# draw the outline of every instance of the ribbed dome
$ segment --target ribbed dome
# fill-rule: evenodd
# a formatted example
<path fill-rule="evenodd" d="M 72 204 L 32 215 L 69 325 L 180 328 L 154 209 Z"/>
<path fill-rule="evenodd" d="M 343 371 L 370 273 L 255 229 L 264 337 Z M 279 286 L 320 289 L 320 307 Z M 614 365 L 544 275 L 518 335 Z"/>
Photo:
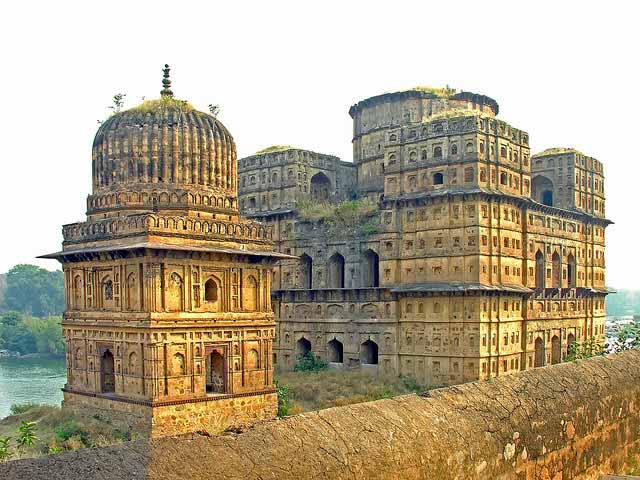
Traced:
<path fill-rule="evenodd" d="M 100 126 L 93 142 L 93 194 L 89 198 L 89 214 L 97 214 L 108 211 L 163 209 L 200 210 L 212 212 L 237 213 L 237 158 L 234 140 L 226 128 L 213 116 L 197 111 L 185 102 L 163 95 L 162 99 L 147 101 L 135 108 L 115 114 Z"/>

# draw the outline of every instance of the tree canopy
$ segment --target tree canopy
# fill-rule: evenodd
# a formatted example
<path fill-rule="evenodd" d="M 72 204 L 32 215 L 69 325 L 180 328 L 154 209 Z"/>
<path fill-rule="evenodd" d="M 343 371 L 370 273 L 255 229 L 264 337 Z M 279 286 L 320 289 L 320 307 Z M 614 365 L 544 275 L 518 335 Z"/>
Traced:
<path fill-rule="evenodd" d="M 6 275 L 6 282 L 2 307 L 6 310 L 13 310 L 40 317 L 62 314 L 64 307 L 64 296 L 63 275 L 62 271 L 50 271 L 33 265 L 21 264 L 13 267 Z"/>

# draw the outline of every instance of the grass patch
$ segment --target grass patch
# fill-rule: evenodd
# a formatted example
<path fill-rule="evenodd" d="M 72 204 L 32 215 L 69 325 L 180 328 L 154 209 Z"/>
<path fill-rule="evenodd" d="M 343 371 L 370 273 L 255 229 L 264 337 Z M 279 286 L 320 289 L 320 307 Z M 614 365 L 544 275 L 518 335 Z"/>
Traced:
<path fill-rule="evenodd" d="M 305 201 L 300 202 L 295 206 L 301 218 L 306 221 L 321 223 L 325 226 L 327 235 L 334 238 L 365 237 L 377 232 L 379 221 L 379 207 L 375 201 L 367 198 L 349 200 L 337 203 Z"/>
<path fill-rule="evenodd" d="M 276 375 L 279 386 L 288 386 L 287 397 L 292 403 L 287 410 L 289 414 L 298 413 L 388 398 L 400 395 L 426 391 L 428 388 L 417 384 L 414 380 L 407 377 L 385 376 L 377 376 L 357 370 L 335 370 L 331 369 L 313 373 L 303 372 L 278 372 Z"/>
<path fill-rule="evenodd" d="M 130 440 L 131 436 L 129 432 L 122 432 L 116 429 L 107 421 L 98 416 L 88 417 L 77 415 L 72 415 L 56 406 L 25 404 L 12 409 L 12 415 L 0 420 L 0 438 L 11 437 L 10 459 L 31 458 L 89 447 L 106 446 Z M 25 422 L 35 422 L 35 433 L 37 440 L 33 446 L 26 446 L 19 449 L 15 447 L 15 442 L 18 437 L 17 430 Z"/>
<path fill-rule="evenodd" d="M 129 112 L 152 113 L 164 112 L 172 109 L 176 109 L 183 113 L 194 111 L 195 109 L 189 102 L 172 97 L 164 96 L 158 99 L 152 99 L 143 101 L 140 105 L 127 110 Z"/>

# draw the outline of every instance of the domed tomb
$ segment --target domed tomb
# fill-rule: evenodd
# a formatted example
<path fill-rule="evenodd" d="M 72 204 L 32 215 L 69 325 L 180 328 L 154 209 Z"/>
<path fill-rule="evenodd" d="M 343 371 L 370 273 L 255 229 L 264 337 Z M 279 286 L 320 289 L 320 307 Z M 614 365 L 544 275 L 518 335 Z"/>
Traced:
<path fill-rule="evenodd" d="M 162 91 L 160 99 L 148 100 L 134 108 L 114 114 L 99 127 L 93 143 L 93 192 L 88 198 L 88 216 L 94 219 L 153 211 L 162 213 L 183 214 L 197 213 L 201 217 L 237 218 L 237 159 L 235 141 L 225 126 L 213 116 L 196 110 L 188 102 L 174 98 L 168 77 L 168 66 L 165 71 L 165 87 Z"/>

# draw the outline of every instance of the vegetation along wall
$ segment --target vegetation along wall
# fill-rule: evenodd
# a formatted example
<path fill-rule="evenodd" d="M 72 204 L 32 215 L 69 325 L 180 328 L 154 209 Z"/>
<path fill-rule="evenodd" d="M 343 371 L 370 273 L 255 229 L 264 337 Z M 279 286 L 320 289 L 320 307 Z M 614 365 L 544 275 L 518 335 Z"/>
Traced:
<path fill-rule="evenodd" d="M 163 479 L 299 479 L 320 478 L 343 479 L 365 478 L 370 479 L 597 479 L 600 473 L 629 472 L 640 457 L 640 350 L 631 350 L 617 355 L 546 367 L 484 381 L 431 391 L 425 396 L 410 395 L 298 415 L 261 424 L 243 432 L 214 437 L 199 435 L 135 442 L 102 449 L 89 449 L 58 456 L 16 461 L 0 465 L 0 478 L 53 480 L 61 478 L 126 479 L 136 478 Z"/>

